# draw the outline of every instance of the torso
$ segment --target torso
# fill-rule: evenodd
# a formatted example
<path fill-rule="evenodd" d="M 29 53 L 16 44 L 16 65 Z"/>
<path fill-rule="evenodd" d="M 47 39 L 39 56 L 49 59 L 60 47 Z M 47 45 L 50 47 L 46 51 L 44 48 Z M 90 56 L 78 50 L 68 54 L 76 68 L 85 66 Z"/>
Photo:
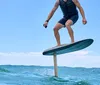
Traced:
<path fill-rule="evenodd" d="M 65 2 L 68 0 L 63 0 Z"/>
<path fill-rule="evenodd" d="M 62 11 L 64 16 L 69 16 L 78 14 L 78 12 L 76 8 L 76 6 L 72 0 L 59 0 L 60 7 Z"/>

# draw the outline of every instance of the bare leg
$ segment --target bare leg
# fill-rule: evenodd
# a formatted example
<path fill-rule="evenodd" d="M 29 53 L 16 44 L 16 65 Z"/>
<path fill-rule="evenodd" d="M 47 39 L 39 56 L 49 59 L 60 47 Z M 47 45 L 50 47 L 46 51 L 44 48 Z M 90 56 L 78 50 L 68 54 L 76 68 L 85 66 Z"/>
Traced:
<path fill-rule="evenodd" d="M 61 45 L 59 31 L 58 33 L 59 29 L 60 29 L 64 26 L 63 25 L 59 23 L 58 22 L 54 28 L 54 34 L 57 42 L 57 46 L 60 46 Z"/>
<path fill-rule="evenodd" d="M 73 24 L 72 20 L 68 20 L 65 25 L 66 25 L 67 30 L 68 28 L 68 32 L 69 34 L 71 39 L 71 43 L 75 42 L 74 41 L 74 33 L 71 27 L 72 23 Z"/>

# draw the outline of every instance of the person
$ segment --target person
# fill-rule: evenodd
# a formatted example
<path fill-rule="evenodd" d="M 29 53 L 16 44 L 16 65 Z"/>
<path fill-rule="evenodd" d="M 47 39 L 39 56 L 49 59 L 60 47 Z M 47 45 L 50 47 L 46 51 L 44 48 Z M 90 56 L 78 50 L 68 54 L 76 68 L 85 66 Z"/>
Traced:
<path fill-rule="evenodd" d="M 59 29 L 61 29 L 62 27 L 66 27 L 68 31 L 71 41 L 71 43 L 72 43 L 76 42 L 74 40 L 74 34 L 73 30 L 71 26 L 75 24 L 78 19 L 78 17 L 79 17 L 77 8 L 78 8 L 82 17 L 82 21 L 84 25 L 85 24 L 87 23 L 87 20 L 86 20 L 84 11 L 78 0 L 57 0 L 55 3 L 54 7 L 53 8 L 49 14 L 46 20 L 43 25 L 46 29 L 47 28 L 49 20 L 50 20 L 59 6 L 60 6 L 61 9 L 63 13 L 63 18 L 58 21 L 54 28 L 54 34 L 57 42 L 57 46 L 60 46 L 61 45 L 59 31 L 58 33 Z"/>

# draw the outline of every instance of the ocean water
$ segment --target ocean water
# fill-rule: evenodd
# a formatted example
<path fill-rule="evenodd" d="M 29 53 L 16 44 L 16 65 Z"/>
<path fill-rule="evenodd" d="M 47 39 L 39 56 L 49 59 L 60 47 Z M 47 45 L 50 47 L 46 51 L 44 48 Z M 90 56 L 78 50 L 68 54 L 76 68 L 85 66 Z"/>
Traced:
<path fill-rule="evenodd" d="M 54 77 L 54 70 L 53 66 L 48 67 L 46 66 L 26 66 L 18 65 L 20 66 L 14 65 L 0 65 L 0 85 L 100 85 L 100 68 L 79 68 L 79 67 L 77 68 L 73 67 L 75 68 L 69 67 L 58 67 L 58 76 L 59 76 L 58 78 Z"/>

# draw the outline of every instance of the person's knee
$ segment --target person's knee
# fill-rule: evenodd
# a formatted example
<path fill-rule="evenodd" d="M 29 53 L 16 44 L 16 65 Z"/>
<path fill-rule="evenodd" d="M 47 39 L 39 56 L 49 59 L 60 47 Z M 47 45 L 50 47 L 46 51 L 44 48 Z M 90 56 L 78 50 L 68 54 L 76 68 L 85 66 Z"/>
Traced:
<path fill-rule="evenodd" d="M 71 25 L 69 23 L 66 23 L 65 25 L 68 29 Z"/>
<path fill-rule="evenodd" d="M 67 28 L 71 27 L 71 26 L 73 22 L 70 20 L 68 20 L 65 24 L 65 25 Z"/>
<path fill-rule="evenodd" d="M 53 32 L 58 32 L 60 30 L 56 27 L 55 26 L 53 30 L 55 31 Z"/>
<path fill-rule="evenodd" d="M 57 23 L 55 27 L 53 29 L 55 33 L 59 33 L 57 32 L 64 26 L 62 24 L 58 23 Z"/>

